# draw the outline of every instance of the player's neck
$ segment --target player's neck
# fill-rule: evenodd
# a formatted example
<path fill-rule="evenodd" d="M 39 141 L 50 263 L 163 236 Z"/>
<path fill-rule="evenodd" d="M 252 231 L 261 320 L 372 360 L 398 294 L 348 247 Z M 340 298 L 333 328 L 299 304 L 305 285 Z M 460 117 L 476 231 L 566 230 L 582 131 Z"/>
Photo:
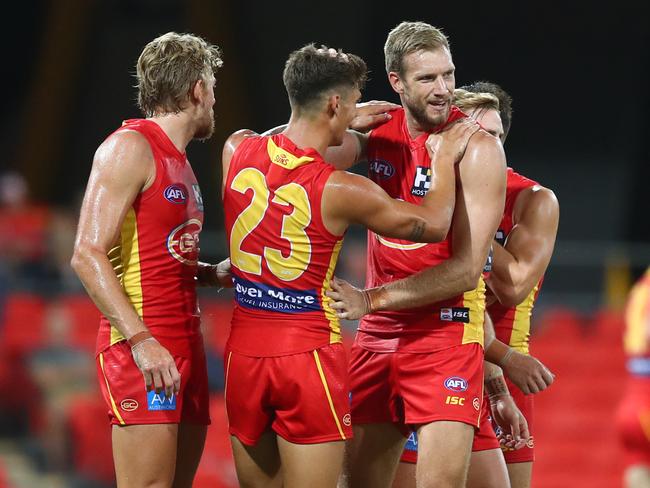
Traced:
<path fill-rule="evenodd" d="M 155 115 L 149 119 L 159 125 L 180 153 L 185 153 L 187 146 L 194 136 L 194 129 L 193 125 L 189 123 L 189 118 L 187 114 L 182 112 L 176 114 L 172 113 L 161 115 Z"/>
<path fill-rule="evenodd" d="M 331 135 L 328 126 L 317 119 L 302 117 L 297 117 L 292 115 L 286 128 L 283 132 L 285 136 L 293 142 L 299 149 L 313 148 L 323 157 L 330 143 Z"/>
<path fill-rule="evenodd" d="M 429 128 L 423 127 L 417 119 L 405 108 L 404 112 L 405 114 L 406 123 L 408 132 L 411 139 L 415 139 L 423 134 L 427 133 L 431 133 L 433 128 Z"/>

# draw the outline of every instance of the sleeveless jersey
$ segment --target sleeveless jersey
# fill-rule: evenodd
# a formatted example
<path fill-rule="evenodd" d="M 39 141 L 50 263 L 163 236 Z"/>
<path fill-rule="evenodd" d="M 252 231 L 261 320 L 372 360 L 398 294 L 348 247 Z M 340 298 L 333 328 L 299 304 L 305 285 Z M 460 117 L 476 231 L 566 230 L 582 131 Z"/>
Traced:
<path fill-rule="evenodd" d="M 625 312 L 626 326 L 624 337 L 624 349 L 627 356 L 627 369 L 634 376 L 650 376 L 650 268 L 648 268 L 643 276 L 634 286 L 630 292 Z"/>
<path fill-rule="evenodd" d="M 529 354 L 529 341 L 532 311 L 543 281 L 543 276 L 529 294 L 519 305 L 512 307 L 505 307 L 497 301 L 488 307 L 488 312 L 493 321 L 497 339 L 504 343 L 525 354 Z M 496 234 L 495 239 L 500 244 L 505 246 L 508 237 L 514 225 L 513 218 L 513 212 L 516 200 L 522 190 L 538 185 L 538 183 L 519 174 L 508 168 L 507 173 L 507 180 L 506 197 L 503 217 Z"/>
<path fill-rule="evenodd" d="M 363 317 L 356 340 L 360 347 L 377 352 L 430 352 L 468 343 L 483 343 L 483 328 L 485 304 L 485 284 L 482 276 L 476 289 L 445 301 L 411 310 L 392 312 L 379 312 Z M 392 120 L 372 131 L 367 148 L 370 178 L 379 185 L 392 197 L 412 203 L 419 204 L 429 188 L 431 177 L 430 159 L 425 146 L 428 133 L 412 139 L 409 134 L 403 108 L 391 112 Z M 447 238 L 440 243 L 426 244 L 382 237 L 372 232 L 368 232 L 367 274 L 366 287 L 374 287 L 410 276 L 424 269 L 440 264 L 452 255 L 451 229 Z M 466 115 L 453 106 L 447 122 L 436 130 Z"/>
<path fill-rule="evenodd" d="M 282 134 L 269 137 L 257 136 L 244 139 L 233 154 L 224 189 L 224 210 L 235 288 L 235 305 L 228 347 L 237 353 L 257 357 L 279 356 L 309 351 L 341 341 L 339 322 L 326 296 L 344 237 L 333 235 L 325 228 L 321 214 L 321 202 L 324 186 L 334 169 L 313 149 L 300 149 Z"/>
<path fill-rule="evenodd" d="M 127 130 L 136 131 L 146 138 L 152 151 L 156 173 L 154 182 L 148 189 L 138 195 L 125 216 L 116 246 L 108 252 L 108 256 L 127 297 L 154 337 L 174 355 L 187 355 L 192 341 L 200 337 L 200 326 L 195 283 L 199 250 L 199 236 L 203 223 L 203 205 L 199 186 L 185 154 L 181 154 L 157 123 L 145 119 L 126 120 L 116 132 Z M 97 341 L 97 353 L 124 339 L 120 332 L 102 316 Z"/>

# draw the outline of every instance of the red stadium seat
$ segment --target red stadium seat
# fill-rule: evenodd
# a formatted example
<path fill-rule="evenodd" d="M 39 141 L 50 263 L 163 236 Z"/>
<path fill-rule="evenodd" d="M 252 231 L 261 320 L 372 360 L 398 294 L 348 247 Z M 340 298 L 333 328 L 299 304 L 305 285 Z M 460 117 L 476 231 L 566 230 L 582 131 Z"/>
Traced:
<path fill-rule="evenodd" d="M 202 300 L 200 304 L 201 314 L 206 347 L 212 347 L 222 355 L 225 349 L 225 345 L 230 331 L 230 325 L 233 309 L 233 303 L 229 300 Z"/>
<path fill-rule="evenodd" d="M 73 399 L 68 406 L 67 415 L 67 422 L 70 435 L 72 460 L 76 471 L 87 478 L 108 484 L 114 483 L 114 472 L 111 442 L 111 429 L 108 419 L 107 408 L 99 393 L 92 392 L 85 395 L 81 395 Z"/>
<path fill-rule="evenodd" d="M 34 295 L 28 294 L 13 294 L 8 296 L 5 305 L 4 314 L 0 328 L 0 343 L 4 348 L 22 353 L 28 352 L 41 346 L 45 340 L 43 325 L 45 310 L 46 306 L 44 300 Z"/>
<path fill-rule="evenodd" d="M 203 454 L 193 486 L 197 488 L 234 488 L 239 486 L 237 479 L 232 456 L 224 399 L 222 395 L 213 395 L 210 401 L 210 412 L 212 423 L 209 427 Z"/>
<path fill-rule="evenodd" d="M 70 295 L 61 298 L 59 301 L 69 315 L 72 321 L 71 340 L 71 344 L 75 346 L 89 351 L 94 352 L 101 313 L 89 297 L 85 295 Z"/>

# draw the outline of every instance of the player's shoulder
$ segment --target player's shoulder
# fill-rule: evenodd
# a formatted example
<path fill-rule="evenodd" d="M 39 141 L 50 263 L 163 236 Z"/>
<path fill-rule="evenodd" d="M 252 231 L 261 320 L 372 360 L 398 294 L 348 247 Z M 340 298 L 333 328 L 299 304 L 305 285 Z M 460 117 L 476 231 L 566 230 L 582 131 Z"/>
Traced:
<path fill-rule="evenodd" d="M 141 162 L 145 160 L 149 160 L 153 161 L 153 153 L 149 142 L 145 135 L 136 130 L 126 128 L 114 132 L 107 137 L 97 149 L 95 155 L 95 161 L 106 164 L 113 162 L 129 162 L 127 161 Z"/>
<path fill-rule="evenodd" d="M 505 155 L 502 144 L 498 138 L 480 128 L 469 140 L 462 162 L 466 165 L 478 165 L 500 170 L 503 174 L 505 180 L 506 166 L 506 162 Z"/>
<path fill-rule="evenodd" d="M 516 204 L 518 206 L 526 208 L 528 207 L 540 209 L 551 209 L 559 207 L 559 202 L 555 193 L 551 189 L 536 183 L 518 192 Z"/>

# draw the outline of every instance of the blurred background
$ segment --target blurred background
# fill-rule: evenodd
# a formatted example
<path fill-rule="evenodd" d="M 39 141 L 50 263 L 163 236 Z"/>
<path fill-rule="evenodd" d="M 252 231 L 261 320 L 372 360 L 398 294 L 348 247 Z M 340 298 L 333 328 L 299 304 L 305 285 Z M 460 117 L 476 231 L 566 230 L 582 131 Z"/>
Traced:
<path fill-rule="evenodd" d="M 93 353 L 98 315 L 69 266 L 79 208 L 95 149 L 124 119 L 137 117 L 134 66 L 141 49 L 150 39 L 170 30 L 199 34 L 223 49 L 224 67 L 217 73 L 216 131 L 210 142 L 190 144 L 188 155 L 203 189 L 205 224 L 201 239 L 202 261 L 218 261 L 227 256 L 219 189 L 221 146 L 231 132 L 244 127 L 259 131 L 287 122 L 289 111 L 281 75 L 288 53 L 309 42 L 321 43 L 361 55 L 372 71 L 363 98 L 399 101 L 386 81 L 382 47 L 389 30 L 402 20 L 422 20 L 439 27 L 450 37 L 458 87 L 481 79 L 498 83 L 514 97 L 513 124 L 506 145 L 507 160 L 517 171 L 553 189 L 560 200 L 561 218 L 556 248 L 533 317 L 532 352 L 557 374 L 556 384 L 538 397 L 534 487 L 620 487 L 622 460 L 612 418 L 625 381 L 622 309 L 630 286 L 650 262 L 650 201 L 647 190 L 650 179 L 650 90 L 650 3 L 621 0 L 603 9 L 592 2 L 421 2 L 381 5 L 370 0 L 314 2 L 248 2 L 196 0 L 33 0 L 13 4 L 13 15 L 5 17 L 2 85 L 6 96 L 0 136 L 3 153 L 0 163 L 0 487 L 112 487 L 112 466 L 106 410 L 97 391 Z M 221 353 L 228 332 L 232 294 L 200 292 L 210 371 L 213 422 L 195 486 L 236 486 L 223 410 Z M 360 285 L 365 279 L 365 231 L 351 229 L 336 274 Z M 348 340 L 357 324 L 347 323 Z"/>

